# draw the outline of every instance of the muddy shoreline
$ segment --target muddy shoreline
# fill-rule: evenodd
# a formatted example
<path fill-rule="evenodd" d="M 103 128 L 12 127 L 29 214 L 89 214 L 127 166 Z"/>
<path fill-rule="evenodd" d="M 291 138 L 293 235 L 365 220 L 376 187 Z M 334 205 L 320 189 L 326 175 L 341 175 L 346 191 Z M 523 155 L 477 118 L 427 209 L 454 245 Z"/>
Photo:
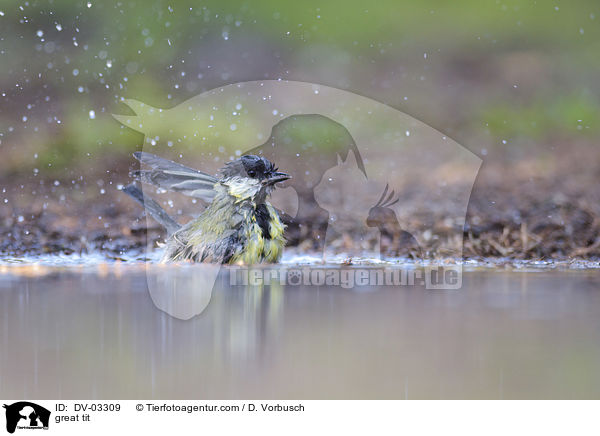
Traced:
<path fill-rule="evenodd" d="M 551 158 L 539 158 L 532 152 L 517 159 L 492 156 L 486 159 L 473 188 L 466 216 L 463 238 L 463 259 L 482 263 L 521 260 L 571 261 L 576 260 L 596 261 L 600 259 L 600 193 L 596 190 L 600 153 L 593 144 L 555 150 Z M 12 257 L 56 254 L 71 255 L 100 254 L 108 260 L 125 260 L 127 253 L 144 253 L 148 239 L 154 245 L 165 237 L 162 229 L 146 220 L 144 212 L 118 189 L 128 181 L 127 173 L 132 162 L 125 161 L 109 172 L 102 166 L 84 176 L 59 179 L 23 177 L 1 177 L 4 202 L 0 206 L 0 257 Z M 288 246 L 295 251 L 310 252 L 314 247 L 314 231 L 325 223 L 314 220 L 288 232 Z M 426 218 L 433 236 L 443 237 L 445 215 L 439 211 Z M 424 248 L 429 259 L 443 257 L 433 246 Z M 341 239 L 353 235 L 351 227 Z M 336 245 L 343 252 L 344 240 Z"/>

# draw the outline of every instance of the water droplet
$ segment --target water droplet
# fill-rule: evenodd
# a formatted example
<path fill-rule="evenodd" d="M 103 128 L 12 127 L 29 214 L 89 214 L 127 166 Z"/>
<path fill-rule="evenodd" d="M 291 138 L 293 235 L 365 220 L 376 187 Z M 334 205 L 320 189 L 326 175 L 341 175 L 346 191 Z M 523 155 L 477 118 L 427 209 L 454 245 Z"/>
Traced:
<path fill-rule="evenodd" d="M 89 113 L 89 118 L 93 120 L 94 118 L 95 120 L 95 112 L 94 110 L 90 110 Z"/>

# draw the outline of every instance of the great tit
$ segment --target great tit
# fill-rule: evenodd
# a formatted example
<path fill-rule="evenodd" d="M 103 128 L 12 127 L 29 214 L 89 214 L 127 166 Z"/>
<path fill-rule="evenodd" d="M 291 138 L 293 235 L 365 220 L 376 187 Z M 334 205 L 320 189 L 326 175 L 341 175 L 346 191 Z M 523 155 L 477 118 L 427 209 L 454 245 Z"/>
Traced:
<path fill-rule="evenodd" d="M 278 171 L 274 164 L 265 158 L 254 155 L 245 155 L 226 164 L 216 177 L 149 153 L 137 152 L 133 156 L 149 169 L 132 172 L 133 177 L 138 181 L 201 199 L 208 204 L 207 208 L 196 218 L 181 227 L 155 200 L 145 196 L 135 182 L 122 189 L 144 206 L 149 215 L 164 227 L 168 235 L 161 262 L 183 261 L 204 262 L 226 264 L 252 264 L 264 262 L 278 262 L 281 258 L 285 242 L 284 233 L 285 227 L 277 211 L 267 200 L 277 183 L 290 179 L 289 175 Z"/>

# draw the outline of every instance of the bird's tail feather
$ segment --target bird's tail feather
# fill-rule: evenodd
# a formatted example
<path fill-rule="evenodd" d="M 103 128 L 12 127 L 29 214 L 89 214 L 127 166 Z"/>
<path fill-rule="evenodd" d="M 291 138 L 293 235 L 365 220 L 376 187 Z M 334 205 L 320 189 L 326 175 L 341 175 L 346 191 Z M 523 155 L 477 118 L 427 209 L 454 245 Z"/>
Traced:
<path fill-rule="evenodd" d="M 156 201 L 149 197 L 145 196 L 141 189 L 134 183 L 126 186 L 121 190 L 126 193 L 145 208 L 146 212 L 156 221 L 166 229 L 168 236 L 180 229 L 181 225 L 174 220 Z"/>

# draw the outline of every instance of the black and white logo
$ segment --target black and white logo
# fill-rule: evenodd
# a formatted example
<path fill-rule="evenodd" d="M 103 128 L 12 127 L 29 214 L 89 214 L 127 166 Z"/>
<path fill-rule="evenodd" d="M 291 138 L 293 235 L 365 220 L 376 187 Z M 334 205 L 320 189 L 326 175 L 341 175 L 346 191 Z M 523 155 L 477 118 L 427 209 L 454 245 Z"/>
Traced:
<path fill-rule="evenodd" d="M 48 429 L 51 412 L 43 407 L 31 402 L 22 401 L 7 405 L 2 405 L 6 410 L 6 430 L 10 433 L 14 433 L 16 429 Z"/>

